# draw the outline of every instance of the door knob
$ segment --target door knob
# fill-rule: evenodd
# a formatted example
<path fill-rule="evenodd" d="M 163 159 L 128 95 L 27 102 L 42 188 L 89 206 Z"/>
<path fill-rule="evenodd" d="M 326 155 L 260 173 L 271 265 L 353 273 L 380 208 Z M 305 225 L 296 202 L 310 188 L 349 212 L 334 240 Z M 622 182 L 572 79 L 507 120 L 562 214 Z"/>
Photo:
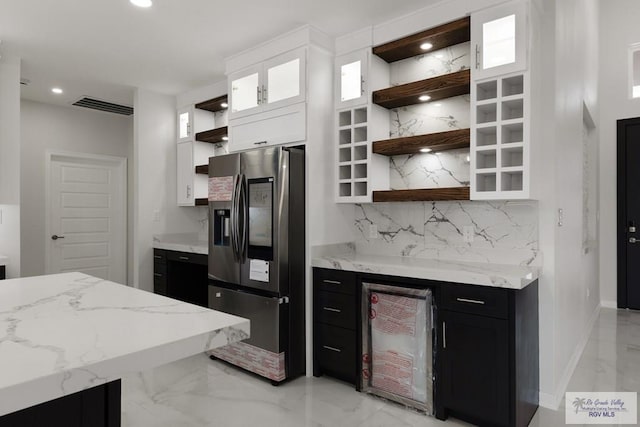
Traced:
<path fill-rule="evenodd" d="M 631 237 L 630 239 L 629 237 L 629 243 L 635 244 L 636 242 L 637 244 L 637 239 L 635 237 Z"/>
<path fill-rule="evenodd" d="M 60 239 L 64 239 L 64 236 L 53 235 L 52 234 L 51 239 L 55 241 L 56 240 Z"/>

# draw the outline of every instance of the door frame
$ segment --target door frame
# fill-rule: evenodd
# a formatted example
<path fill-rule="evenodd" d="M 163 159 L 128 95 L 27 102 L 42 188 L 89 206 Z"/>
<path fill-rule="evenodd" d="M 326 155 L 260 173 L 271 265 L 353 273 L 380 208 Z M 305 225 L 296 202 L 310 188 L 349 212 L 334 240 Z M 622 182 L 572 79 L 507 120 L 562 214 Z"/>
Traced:
<path fill-rule="evenodd" d="M 123 157 L 95 154 L 53 150 L 47 150 L 45 153 L 45 274 L 51 274 L 51 255 L 50 245 L 48 240 L 51 235 L 51 189 L 50 176 L 53 161 L 77 160 L 92 161 L 96 161 L 110 164 L 120 169 L 121 177 L 121 183 L 122 203 L 120 207 L 124 213 L 123 224 L 123 242 L 122 255 L 124 259 L 123 266 L 125 270 L 125 284 L 128 283 L 128 264 L 127 260 L 128 246 L 128 213 L 127 209 L 128 191 L 127 173 L 128 169 L 127 164 L 127 158 Z"/>
<path fill-rule="evenodd" d="M 626 164 L 626 127 L 630 125 L 640 125 L 640 117 L 617 120 L 617 234 L 617 266 L 618 270 L 617 279 L 617 308 L 628 308 L 627 297 L 627 236 L 626 229 L 627 225 L 626 210 L 627 206 L 626 201 L 626 175 L 627 171 Z"/>

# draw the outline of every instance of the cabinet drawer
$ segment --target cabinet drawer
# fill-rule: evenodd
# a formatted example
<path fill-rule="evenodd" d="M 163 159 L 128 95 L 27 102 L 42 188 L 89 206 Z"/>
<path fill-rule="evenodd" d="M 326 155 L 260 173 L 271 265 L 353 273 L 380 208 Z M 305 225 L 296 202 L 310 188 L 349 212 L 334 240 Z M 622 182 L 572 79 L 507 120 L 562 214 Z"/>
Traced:
<path fill-rule="evenodd" d="M 167 261 L 174 261 L 188 263 L 204 265 L 208 265 L 208 255 L 190 253 L 182 252 L 171 251 L 167 251 Z"/>
<path fill-rule="evenodd" d="M 353 330 L 356 330 L 356 304 L 354 295 L 342 294 L 330 292 L 317 292 L 314 309 L 316 314 L 316 321 L 327 324 Z"/>
<path fill-rule="evenodd" d="M 335 376 L 351 382 L 355 381 L 356 375 L 356 336 L 355 331 L 347 330 L 342 328 L 316 323 L 316 350 L 315 348 L 316 359 L 321 371 L 325 371 Z"/>
<path fill-rule="evenodd" d="M 166 277 L 156 277 L 158 276 L 154 277 L 154 293 L 162 295 L 167 296 L 168 292 L 167 287 L 167 282 Z"/>
<path fill-rule="evenodd" d="M 156 262 L 155 264 L 154 262 L 154 278 L 161 277 L 166 278 L 167 272 L 167 265 L 165 264 L 161 264 Z"/>
<path fill-rule="evenodd" d="M 503 318 L 507 319 L 508 313 L 508 296 L 509 290 L 480 286 L 448 284 L 443 284 L 441 288 L 442 290 L 442 308 L 454 311 Z"/>
<path fill-rule="evenodd" d="M 166 251 L 164 250 L 158 249 L 154 249 L 154 263 L 158 263 L 165 264 L 166 262 Z"/>
<path fill-rule="evenodd" d="M 355 295 L 356 283 L 356 273 L 337 270 L 314 268 L 314 285 L 317 291 L 327 291 Z"/>

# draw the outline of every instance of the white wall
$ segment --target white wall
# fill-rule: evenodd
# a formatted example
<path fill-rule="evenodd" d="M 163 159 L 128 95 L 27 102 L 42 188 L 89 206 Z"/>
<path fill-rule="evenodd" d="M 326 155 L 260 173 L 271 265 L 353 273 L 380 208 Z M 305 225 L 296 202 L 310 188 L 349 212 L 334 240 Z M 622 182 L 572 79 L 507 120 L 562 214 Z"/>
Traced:
<path fill-rule="evenodd" d="M 601 299 L 604 305 L 617 307 L 617 190 L 616 141 L 617 135 L 616 120 L 640 116 L 640 98 L 628 99 L 628 48 L 630 44 L 640 42 L 640 27 L 637 21 L 640 14 L 640 2 L 632 0 L 617 0 L 615 1 L 601 1 L 600 20 L 601 29 L 600 48 L 601 55 L 600 68 L 600 168 L 601 172 L 600 185 L 601 198 L 600 203 L 600 225 L 601 247 L 600 269 Z"/>
<path fill-rule="evenodd" d="M 545 162 L 542 178 L 544 182 L 540 199 L 540 241 L 544 256 L 544 270 L 540 281 L 541 343 L 541 403 L 547 406 L 556 406 L 563 396 L 566 386 L 585 344 L 599 306 L 598 285 L 597 250 L 584 253 L 582 248 L 583 140 L 583 104 L 587 105 L 592 115 L 597 118 L 598 106 L 597 92 L 598 82 L 598 0 L 567 0 L 562 2 L 549 1 L 545 5 L 542 33 L 542 79 L 552 90 L 547 89 L 539 99 L 542 110 L 538 123 L 548 129 L 537 133 L 538 137 L 534 142 L 542 144 Z M 562 227 L 558 223 L 558 209 L 563 211 Z"/>
<path fill-rule="evenodd" d="M 128 158 L 129 164 L 132 144 L 132 117 L 75 108 L 23 100 L 21 107 L 21 124 L 22 132 L 21 155 L 21 181 L 22 185 L 21 198 L 21 245 L 22 259 L 29 261 L 23 263 L 22 277 L 45 274 L 45 250 L 48 237 L 45 233 L 46 221 L 43 203 L 45 199 L 45 177 L 46 152 L 50 150 L 89 154 L 98 154 Z"/>
<path fill-rule="evenodd" d="M 177 207 L 176 195 L 176 97 L 163 95 L 143 89 L 136 89 L 134 103 L 134 203 L 134 239 L 133 260 L 134 264 L 133 279 L 134 286 L 149 291 L 153 291 L 153 235 L 168 233 L 205 232 L 207 213 L 206 207 Z M 154 221 L 154 211 L 159 211 L 159 221 Z"/>
<path fill-rule="evenodd" d="M 20 59 L 3 57 L 0 61 L 0 254 L 10 257 L 7 263 L 7 277 L 11 278 L 20 276 L 21 259 L 20 254 L 20 74 L 21 66 Z"/>

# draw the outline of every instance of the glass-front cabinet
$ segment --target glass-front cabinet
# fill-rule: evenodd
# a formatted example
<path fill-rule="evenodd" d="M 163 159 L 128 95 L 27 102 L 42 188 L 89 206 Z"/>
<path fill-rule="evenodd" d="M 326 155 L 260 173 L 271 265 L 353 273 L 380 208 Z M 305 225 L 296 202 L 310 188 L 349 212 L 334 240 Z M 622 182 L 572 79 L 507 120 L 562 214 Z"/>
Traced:
<path fill-rule="evenodd" d="M 345 108 L 351 106 L 367 103 L 366 90 L 368 64 L 366 51 L 362 50 L 337 57 L 335 65 L 335 76 L 339 77 L 336 81 L 335 96 L 337 108 Z"/>
<path fill-rule="evenodd" d="M 474 81 L 527 69 L 527 29 L 526 4 L 520 1 L 507 3 L 503 5 L 475 13 L 471 17 L 471 31 L 473 55 L 475 60 L 474 68 L 472 74 Z"/>
<path fill-rule="evenodd" d="M 180 143 L 193 140 L 193 110 L 190 106 L 182 109 L 178 110 L 177 115 L 177 142 Z"/>
<path fill-rule="evenodd" d="M 266 61 L 230 75 L 229 84 L 230 118 L 233 119 L 298 103 L 306 99 L 306 49 L 300 48 L 275 57 Z"/>

